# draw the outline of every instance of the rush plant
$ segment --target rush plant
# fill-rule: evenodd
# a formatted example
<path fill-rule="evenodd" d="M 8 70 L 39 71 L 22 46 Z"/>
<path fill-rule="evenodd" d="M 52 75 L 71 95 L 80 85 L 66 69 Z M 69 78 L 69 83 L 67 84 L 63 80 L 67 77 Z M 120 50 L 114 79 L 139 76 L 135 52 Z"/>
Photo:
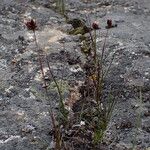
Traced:
<path fill-rule="evenodd" d="M 32 19 L 30 20 L 25 23 L 27 27 L 27 29 L 32 31 L 33 33 L 36 49 L 37 50 L 39 63 L 42 76 L 42 77 L 44 84 L 43 89 L 44 87 L 47 99 L 46 100 L 50 101 L 50 108 L 48 110 L 51 118 L 52 126 L 54 131 L 55 143 L 56 143 L 55 145 L 55 149 L 60 150 L 61 150 L 63 143 L 63 142 L 60 129 L 60 125 L 56 118 L 54 114 L 53 109 L 48 92 L 48 86 L 46 82 L 45 77 L 43 66 L 42 58 L 41 54 L 41 50 L 40 50 L 36 35 L 36 31 L 37 27 L 36 22 Z M 48 67 L 50 75 L 51 75 L 54 82 L 56 86 L 60 100 L 59 104 L 59 108 L 61 115 L 62 113 L 63 119 L 65 119 L 66 121 L 67 115 L 67 114 L 64 107 L 62 94 L 61 93 L 60 87 L 58 85 L 57 81 L 54 76 L 51 69 L 48 59 L 47 54 L 46 55 L 46 60 Z"/>
<path fill-rule="evenodd" d="M 116 53 L 112 56 L 107 67 L 106 66 L 106 61 L 108 57 L 108 56 L 105 55 L 106 47 L 106 43 L 109 31 L 112 26 L 112 20 L 107 20 L 106 33 L 103 44 L 101 50 L 99 47 L 97 43 L 97 38 L 100 28 L 97 22 L 94 22 L 92 25 L 93 31 L 89 31 L 90 42 L 91 44 L 89 45 L 92 45 L 91 50 L 93 54 L 91 55 L 90 53 L 91 60 L 93 60 L 94 68 L 87 68 L 89 69 L 88 72 L 90 72 L 90 79 L 92 79 L 94 88 L 93 89 L 94 101 L 95 99 L 96 105 L 96 110 L 97 110 L 96 114 L 97 120 L 97 124 L 94 131 L 94 143 L 98 143 L 102 140 L 106 129 L 110 119 L 115 103 L 115 102 L 112 96 L 111 91 L 110 92 L 107 99 L 108 99 L 107 103 L 104 104 L 103 102 L 104 102 L 103 96 L 104 84 L 106 78 L 109 72 Z"/>

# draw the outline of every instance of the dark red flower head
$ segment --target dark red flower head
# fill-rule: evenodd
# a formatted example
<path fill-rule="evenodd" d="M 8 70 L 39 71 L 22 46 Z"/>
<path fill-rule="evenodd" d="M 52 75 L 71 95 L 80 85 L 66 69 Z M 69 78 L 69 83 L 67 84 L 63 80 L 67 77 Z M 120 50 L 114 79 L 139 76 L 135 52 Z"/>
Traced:
<path fill-rule="evenodd" d="M 95 30 L 100 29 L 98 23 L 96 21 L 92 23 L 92 28 Z"/>
<path fill-rule="evenodd" d="M 36 22 L 32 19 L 29 21 L 28 21 L 25 23 L 28 29 L 29 30 L 33 30 L 34 32 L 37 27 Z"/>
<path fill-rule="evenodd" d="M 107 27 L 110 28 L 112 27 L 112 21 L 113 20 L 109 19 L 107 21 Z"/>

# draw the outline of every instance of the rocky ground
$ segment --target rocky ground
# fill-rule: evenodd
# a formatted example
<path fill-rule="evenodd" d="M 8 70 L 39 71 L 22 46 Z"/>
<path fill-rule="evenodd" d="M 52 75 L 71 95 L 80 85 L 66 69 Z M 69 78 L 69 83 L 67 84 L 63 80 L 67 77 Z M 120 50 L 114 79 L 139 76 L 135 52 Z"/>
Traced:
<path fill-rule="evenodd" d="M 69 89 L 72 83 L 78 81 L 83 81 L 84 73 L 80 65 L 85 59 L 85 55 L 81 53 L 79 35 L 68 35 L 66 31 L 73 27 L 65 22 L 65 18 L 53 10 L 55 3 L 51 0 L 38 0 L 34 1 L 28 0 L 1 0 L 0 3 L 0 150 L 47 150 L 52 146 L 50 133 L 51 128 L 51 124 L 48 110 L 51 102 L 55 108 L 58 101 L 58 96 L 53 81 L 50 82 L 50 100 L 44 100 L 43 83 L 41 80 L 40 68 L 38 62 L 38 58 L 33 38 L 33 33 L 27 30 L 24 23 L 27 18 L 35 18 L 38 26 L 36 34 L 40 47 L 48 56 L 50 64 L 55 76 L 59 79 L 64 78 L 61 81 L 63 85 L 63 95 L 67 98 Z M 67 0 L 66 5 L 69 18 L 81 18 L 86 20 L 86 15 L 90 16 L 91 22 L 98 21 L 101 28 L 100 35 L 97 39 L 100 51 L 106 32 L 105 28 L 107 19 L 111 19 L 117 24 L 117 28 L 112 28 L 109 32 L 107 40 L 106 49 L 111 55 L 117 50 L 115 59 L 112 64 L 110 72 L 105 82 L 107 89 L 111 88 L 115 98 L 116 104 L 104 138 L 105 146 L 105 150 L 128 150 L 132 149 L 133 143 L 136 135 L 137 150 L 149 150 L 150 146 L 150 56 L 150 40 L 149 36 L 150 30 L 150 4 L 149 0 L 102 0 L 101 2 L 98 0 L 93 1 L 89 0 Z M 141 125 L 137 130 L 137 118 L 139 110 L 141 113 Z M 44 70 L 47 74 L 47 66 L 43 58 Z M 142 88 L 142 105 L 139 100 L 140 92 Z"/>

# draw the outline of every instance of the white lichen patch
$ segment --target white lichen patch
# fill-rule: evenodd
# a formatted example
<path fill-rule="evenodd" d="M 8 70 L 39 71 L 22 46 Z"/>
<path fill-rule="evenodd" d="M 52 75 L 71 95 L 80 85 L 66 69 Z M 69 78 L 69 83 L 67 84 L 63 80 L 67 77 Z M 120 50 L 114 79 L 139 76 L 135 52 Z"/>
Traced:
<path fill-rule="evenodd" d="M 32 99 L 36 99 L 35 95 L 31 92 L 30 93 L 30 98 Z"/>
<path fill-rule="evenodd" d="M 147 76 L 148 76 L 150 72 L 147 71 L 144 73 L 146 77 Z"/>
<path fill-rule="evenodd" d="M 0 140 L 0 144 L 4 144 L 15 139 L 18 139 L 22 137 L 18 135 L 15 136 L 11 135 L 8 139 L 4 140 Z"/>
<path fill-rule="evenodd" d="M 21 131 L 27 133 L 29 133 L 33 131 L 34 129 L 35 131 L 35 127 L 29 124 L 27 125 L 23 128 L 22 129 Z"/>
<path fill-rule="evenodd" d="M 85 121 L 80 121 L 80 125 L 83 126 L 85 125 Z"/>
<path fill-rule="evenodd" d="M 136 55 L 136 53 L 135 52 L 131 52 L 132 55 Z"/>
<path fill-rule="evenodd" d="M 132 24 L 136 29 L 140 29 L 142 26 L 142 24 L 140 23 L 133 22 Z"/>
<path fill-rule="evenodd" d="M 26 34 L 27 38 L 31 41 L 34 41 L 34 38 L 33 33 L 27 32 Z"/>
<path fill-rule="evenodd" d="M 118 46 L 123 46 L 124 44 L 120 41 L 116 42 L 120 45 Z"/>
<path fill-rule="evenodd" d="M 44 112 L 46 111 L 42 112 L 39 114 L 39 118 L 41 118 L 49 116 L 49 112 Z"/>
<path fill-rule="evenodd" d="M 83 72 L 82 68 L 78 65 L 76 66 L 72 66 L 74 67 L 69 68 L 71 72 L 76 73 L 81 71 L 82 72 Z"/>
<path fill-rule="evenodd" d="M 25 112 L 21 110 L 19 110 L 15 113 L 19 116 L 24 116 L 25 114 Z"/>
<path fill-rule="evenodd" d="M 5 89 L 5 92 L 10 93 L 12 91 L 10 90 L 14 88 L 15 87 L 10 85 L 9 88 Z"/>
<path fill-rule="evenodd" d="M 7 64 L 5 59 L 0 59 L 0 69 L 6 69 L 7 68 Z"/>
<path fill-rule="evenodd" d="M 131 85 L 142 87 L 144 86 L 144 79 L 136 79 L 132 78 L 128 80 L 128 85 L 132 86 Z"/>
<path fill-rule="evenodd" d="M 126 13 L 128 13 L 131 9 L 131 7 L 124 7 L 125 14 Z"/>
<path fill-rule="evenodd" d="M 118 66 L 119 64 L 119 62 L 112 62 L 113 65 Z"/>
<path fill-rule="evenodd" d="M 31 73 L 34 69 L 34 64 L 33 66 L 32 62 L 28 61 L 28 67 L 27 65 L 28 69 L 27 67 L 28 73 Z"/>
<path fill-rule="evenodd" d="M 24 15 L 24 18 L 31 19 L 31 12 L 26 11 Z"/>
<path fill-rule="evenodd" d="M 0 49 L 0 51 L 6 51 L 6 47 L 2 45 Z"/>
<path fill-rule="evenodd" d="M 42 77 L 43 76 L 39 73 L 37 73 L 34 78 L 35 81 L 41 81 Z"/>
<path fill-rule="evenodd" d="M 20 54 L 16 55 L 14 59 L 16 62 L 21 60 L 22 59 L 28 59 L 34 52 L 32 50 L 28 50 L 22 54 Z"/>
<path fill-rule="evenodd" d="M 36 75 L 35 74 L 34 80 L 39 81 L 41 81 L 43 77 L 42 76 L 41 70 L 40 69 Z M 44 75 L 47 71 L 48 73 L 49 68 L 48 67 L 44 67 L 43 69 Z"/>
<path fill-rule="evenodd" d="M 18 109 L 12 107 L 11 110 L 11 112 L 10 112 L 13 116 L 16 121 L 23 121 L 27 120 L 27 115 L 24 110 Z"/>

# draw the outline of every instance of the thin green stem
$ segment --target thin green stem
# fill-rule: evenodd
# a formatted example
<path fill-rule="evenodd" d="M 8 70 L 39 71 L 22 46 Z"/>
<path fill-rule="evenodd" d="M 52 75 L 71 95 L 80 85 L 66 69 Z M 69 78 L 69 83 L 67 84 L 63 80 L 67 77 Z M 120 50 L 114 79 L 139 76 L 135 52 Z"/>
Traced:
<path fill-rule="evenodd" d="M 61 103 L 60 107 L 62 108 L 62 112 L 64 116 L 65 110 L 63 101 L 63 97 L 61 91 L 61 90 L 53 74 L 49 63 L 47 53 L 46 55 L 46 60 L 49 70 L 50 75 L 51 75 L 54 82 L 56 86 L 59 96 L 60 100 L 60 105 Z"/>
<path fill-rule="evenodd" d="M 38 58 L 40 66 L 40 71 L 41 69 L 42 76 L 44 83 L 44 84 L 46 88 L 46 83 L 44 79 L 44 75 L 45 77 L 43 68 L 42 59 L 40 53 L 40 51 L 37 40 L 35 31 L 33 31 L 34 35 L 35 44 L 37 49 L 38 54 Z"/>
<path fill-rule="evenodd" d="M 97 46 L 96 43 L 97 45 L 96 41 L 97 35 L 96 34 L 96 30 L 94 30 L 94 44 L 93 42 L 94 50 L 94 58 L 95 66 L 97 66 Z"/>
<path fill-rule="evenodd" d="M 106 43 L 106 41 L 108 34 L 108 28 L 105 36 L 104 43 L 102 49 L 101 60 L 100 58 L 101 62 L 100 61 L 101 65 L 100 69 L 101 67 L 101 84 L 103 81 L 103 65 L 104 61 L 103 63 L 104 59 L 104 55 Z"/>
<path fill-rule="evenodd" d="M 52 105 L 50 101 L 50 109 L 48 110 L 51 118 L 53 127 L 56 140 L 56 147 L 54 147 L 58 150 L 61 150 L 61 143 L 62 145 L 61 140 L 62 142 L 61 137 L 59 126 L 58 128 L 55 122 L 55 119 L 54 114 L 52 109 Z M 45 91 L 48 101 L 50 99 L 49 96 L 47 87 L 45 79 L 43 67 L 42 60 L 40 53 L 40 51 L 37 40 L 35 30 L 32 32 L 34 33 L 34 37 L 35 43 L 38 53 L 38 57 L 41 71 L 43 80 L 44 81 Z"/>

